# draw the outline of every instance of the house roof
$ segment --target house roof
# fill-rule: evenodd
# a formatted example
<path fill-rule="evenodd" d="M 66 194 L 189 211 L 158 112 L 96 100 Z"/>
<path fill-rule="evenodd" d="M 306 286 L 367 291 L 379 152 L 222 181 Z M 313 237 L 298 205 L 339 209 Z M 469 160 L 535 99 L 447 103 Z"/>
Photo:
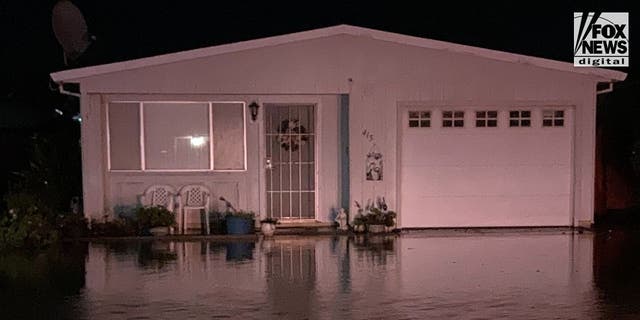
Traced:
<path fill-rule="evenodd" d="M 526 64 L 548 69 L 568 72 L 601 78 L 608 81 L 621 81 L 625 79 L 627 74 L 623 72 L 608 69 L 596 68 L 575 67 L 572 63 L 482 48 L 423 38 L 359 27 L 348 25 L 335 26 L 294 33 L 203 48 L 119 62 L 67 70 L 51 73 L 52 79 L 57 82 L 74 82 L 82 78 L 128 70 L 177 62 L 241 51 L 285 44 L 300 41 L 339 35 L 361 36 L 383 41 L 431 49 L 472 55 L 489 59 L 513 63 Z"/>

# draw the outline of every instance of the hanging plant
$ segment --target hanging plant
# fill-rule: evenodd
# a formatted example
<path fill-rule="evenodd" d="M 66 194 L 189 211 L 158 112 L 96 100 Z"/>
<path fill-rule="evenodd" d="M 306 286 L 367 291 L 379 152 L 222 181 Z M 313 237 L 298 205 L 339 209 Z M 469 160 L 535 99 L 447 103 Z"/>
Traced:
<path fill-rule="evenodd" d="M 301 145 L 308 141 L 309 137 L 303 134 L 307 134 L 305 126 L 301 125 L 298 119 L 284 119 L 281 123 L 278 129 L 278 133 L 277 140 L 282 148 L 287 151 L 297 151 Z"/>

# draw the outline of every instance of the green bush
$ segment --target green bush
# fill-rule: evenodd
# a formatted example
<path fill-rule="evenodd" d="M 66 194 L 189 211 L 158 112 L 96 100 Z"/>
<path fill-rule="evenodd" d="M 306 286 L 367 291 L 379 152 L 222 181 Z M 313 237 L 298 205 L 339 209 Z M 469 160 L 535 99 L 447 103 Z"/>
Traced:
<path fill-rule="evenodd" d="M 136 216 L 139 227 L 143 229 L 147 229 L 157 227 L 166 227 L 175 225 L 175 214 L 167 209 L 160 206 L 154 207 L 144 207 L 138 208 L 136 212 Z"/>
<path fill-rule="evenodd" d="M 75 239 L 88 236 L 89 234 L 88 222 L 86 218 L 81 214 L 68 213 L 66 214 L 60 214 L 56 216 L 55 222 L 55 226 L 59 233 L 61 238 L 66 239 Z"/>
<path fill-rule="evenodd" d="M 117 218 L 112 220 L 99 221 L 94 219 L 91 220 L 91 224 L 90 235 L 96 237 L 111 237 L 134 236 L 140 232 L 136 223 L 136 222 L 130 219 Z"/>
<path fill-rule="evenodd" d="M 57 241 L 59 237 L 59 233 L 51 222 L 53 213 L 45 207 L 37 197 L 24 193 L 16 193 L 5 196 L 8 210 L 2 214 L 0 221 L 0 248 L 24 248 L 35 249 L 45 247 Z"/>
<path fill-rule="evenodd" d="M 59 237 L 57 230 L 40 214 L 28 212 L 29 213 L 20 212 L 10 209 L 8 213 L 0 221 L 0 249 L 18 248 L 37 249 L 46 247 L 56 242 Z"/>

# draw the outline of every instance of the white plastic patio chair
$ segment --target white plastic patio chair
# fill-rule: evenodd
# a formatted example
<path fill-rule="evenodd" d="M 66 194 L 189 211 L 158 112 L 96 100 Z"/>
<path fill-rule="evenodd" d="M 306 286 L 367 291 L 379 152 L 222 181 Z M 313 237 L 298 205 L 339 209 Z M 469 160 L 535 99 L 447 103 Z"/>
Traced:
<path fill-rule="evenodd" d="M 162 206 L 170 211 L 175 213 L 175 200 L 176 192 L 175 188 L 169 185 L 152 185 L 145 190 L 143 194 L 139 196 L 140 205 L 153 207 L 158 206 Z"/>
<path fill-rule="evenodd" d="M 204 209 L 205 217 L 205 230 L 207 235 L 210 234 L 209 218 L 210 198 L 211 194 L 208 188 L 202 185 L 193 184 L 195 185 L 187 185 L 182 187 L 179 192 L 177 200 L 178 204 L 178 211 L 180 216 L 179 221 L 179 227 L 182 233 L 184 234 L 186 230 L 185 224 L 186 220 L 185 217 L 188 210 L 196 210 L 200 213 Z"/>

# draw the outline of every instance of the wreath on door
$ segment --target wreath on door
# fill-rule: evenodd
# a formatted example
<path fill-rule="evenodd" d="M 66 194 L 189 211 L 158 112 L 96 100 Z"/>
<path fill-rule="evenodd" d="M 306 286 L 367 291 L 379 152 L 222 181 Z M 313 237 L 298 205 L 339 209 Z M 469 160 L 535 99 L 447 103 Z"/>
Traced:
<path fill-rule="evenodd" d="M 307 133 L 306 128 L 302 125 L 300 123 L 298 119 L 284 119 L 281 123 L 278 129 L 278 133 L 277 140 L 282 148 L 287 151 L 297 151 L 301 145 L 308 141 L 309 137 L 303 134 Z"/>

